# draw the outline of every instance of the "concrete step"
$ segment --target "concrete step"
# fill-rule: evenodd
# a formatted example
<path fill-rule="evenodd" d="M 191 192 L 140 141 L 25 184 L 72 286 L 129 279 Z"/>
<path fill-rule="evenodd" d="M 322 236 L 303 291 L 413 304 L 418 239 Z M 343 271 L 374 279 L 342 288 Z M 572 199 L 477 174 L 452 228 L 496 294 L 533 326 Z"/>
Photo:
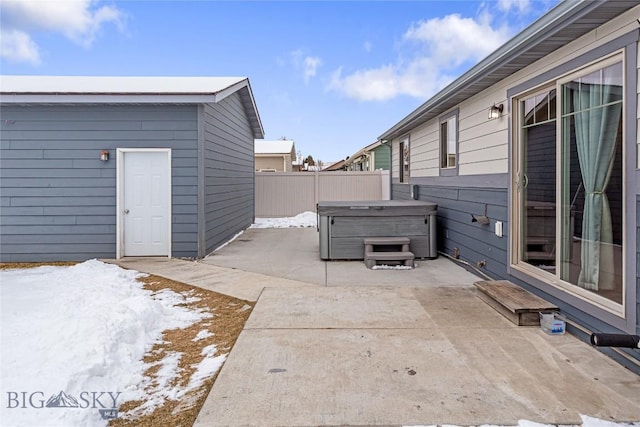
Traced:
<path fill-rule="evenodd" d="M 371 252 L 365 252 L 365 259 L 390 260 L 406 260 L 410 259 L 412 260 L 415 258 L 413 253 L 409 251 L 385 252 L 378 252 L 375 251 Z"/>
<path fill-rule="evenodd" d="M 395 251 L 391 252 L 375 251 L 366 251 L 364 255 L 364 260 L 365 264 L 368 268 L 372 268 L 379 261 L 402 261 L 405 266 L 413 267 L 413 263 L 415 257 L 413 253 L 409 251 Z"/>
<path fill-rule="evenodd" d="M 404 245 L 410 243 L 410 239 L 407 237 L 369 237 L 364 239 L 364 245 Z"/>
<path fill-rule="evenodd" d="M 498 281 L 481 281 L 475 282 L 475 286 L 479 291 L 478 296 L 489 305 L 515 324 L 519 326 L 539 326 L 539 312 L 553 312 L 558 310 L 558 307 L 535 295 L 507 280 L 500 280 Z"/>
<path fill-rule="evenodd" d="M 407 237 L 369 237 L 363 239 L 365 254 L 371 252 L 379 251 L 380 252 L 410 252 L 410 239 Z"/>

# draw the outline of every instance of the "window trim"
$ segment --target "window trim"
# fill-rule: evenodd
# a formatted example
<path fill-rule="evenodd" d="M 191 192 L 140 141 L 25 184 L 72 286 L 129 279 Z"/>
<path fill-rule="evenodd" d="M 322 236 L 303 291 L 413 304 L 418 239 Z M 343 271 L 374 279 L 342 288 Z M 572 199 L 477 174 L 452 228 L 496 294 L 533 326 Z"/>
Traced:
<path fill-rule="evenodd" d="M 623 35 L 536 76 L 507 90 L 508 104 L 512 111 L 517 111 L 517 99 L 546 85 L 553 84 L 567 76 L 588 68 L 591 64 L 600 63 L 622 52 L 624 76 L 624 97 L 623 114 L 625 139 L 623 163 L 625 188 L 624 199 L 629 202 L 624 209 L 625 228 L 624 232 L 625 250 L 623 257 L 623 271 L 625 283 L 623 317 L 573 293 L 554 285 L 553 282 L 513 263 L 514 247 L 513 239 L 509 239 L 507 273 L 512 276 L 587 314 L 629 333 L 636 331 L 638 296 L 636 283 L 638 272 L 636 268 L 636 237 L 638 225 L 635 220 L 638 191 L 640 187 L 640 172 L 638 168 L 638 150 L 637 141 L 630 136 L 637 135 L 637 82 L 636 78 L 638 63 L 638 42 L 640 38 L 640 30 L 635 29 Z M 509 172 L 508 189 L 510 220 L 513 225 L 516 220 L 514 209 L 516 199 L 514 193 L 517 181 L 514 158 L 519 129 L 516 121 L 509 120 Z"/>
<path fill-rule="evenodd" d="M 523 213 L 521 204 L 515 202 L 519 200 L 516 196 L 517 188 L 523 181 L 521 166 L 523 160 L 520 143 L 521 133 L 524 125 L 521 120 L 520 109 L 519 105 L 522 100 L 547 93 L 555 89 L 557 92 L 557 85 L 555 81 L 551 81 L 534 87 L 529 90 L 516 95 L 511 98 L 511 110 L 513 113 L 510 121 L 510 125 L 513 130 L 509 144 L 509 172 L 511 179 L 508 181 L 515 183 L 515 187 L 509 188 L 509 211 L 512 234 L 509 238 L 508 249 L 508 273 L 513 274 L 509 269 L 513 268 L 524 271 L 534 271 L 532 266 L 526 263 L 520 261 L 524 254 L 523 248 L 521 247 L 522 239 L 516 242 L 515 236 L 522 233 L 520 221 Z M 534 277 L 551 277 L 549 273 L 535 269 Z M 554 121 L 557 129 L 557 112 Z M 553 191 L 558 191 L 557 184 Z"/>
<path fill-rule="evenodd" d="M 457 108 L 439 117 L 438 128 L 438 141 L 439 153 L 438 157 L 439 175 L 442 176 L 457 176 L 459 173 L 459 159 L 460 155 L 459 144 L 459 109 Z M 441 131 L 443 123 L 447 123 L 451 118 L 455 118 L 456 127 L 455 132 L 455 145 L 456 149 L 455 158 L 455 167 L 442 168 L 443 160 L 443 143 L 447 143 L 442 140 L 442 133 Z"/>

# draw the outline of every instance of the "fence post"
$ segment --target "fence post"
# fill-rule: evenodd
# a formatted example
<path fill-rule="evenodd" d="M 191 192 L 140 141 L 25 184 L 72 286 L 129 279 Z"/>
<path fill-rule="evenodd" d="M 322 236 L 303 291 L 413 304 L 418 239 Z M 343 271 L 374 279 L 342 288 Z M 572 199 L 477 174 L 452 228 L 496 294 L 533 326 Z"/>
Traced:
<path fill-rule="evenodd" d="M 380 175 L 381 179 L 381 186 L 382 190 L 381 195 L 382 200 L 390 200 L 391 197 L 390 192 L 390 171 L 386 170 L 382 170 Z"/>
<path fill-rule="evenodd" d="M 317 169 L 314 173 L 314 211 L 319 201 L 319 186 L 320 188 L 319 179 L 320 179 L 319 172 Z"/>

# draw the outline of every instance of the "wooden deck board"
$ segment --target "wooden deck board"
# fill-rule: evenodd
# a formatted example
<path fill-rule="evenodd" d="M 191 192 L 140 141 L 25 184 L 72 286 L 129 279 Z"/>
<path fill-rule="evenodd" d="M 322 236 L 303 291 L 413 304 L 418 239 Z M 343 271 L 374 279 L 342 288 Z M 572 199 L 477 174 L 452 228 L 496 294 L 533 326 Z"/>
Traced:
<path fill-rule="evenodd" d="M 474 284 L 480 292 L 479 297 L 484 301 L 517 325 L 522 326 L 532 326 L 539 325 L 539 312 L 557 311 L 558 307 L 506 280 L 498 281 L 479 281 Z"/>

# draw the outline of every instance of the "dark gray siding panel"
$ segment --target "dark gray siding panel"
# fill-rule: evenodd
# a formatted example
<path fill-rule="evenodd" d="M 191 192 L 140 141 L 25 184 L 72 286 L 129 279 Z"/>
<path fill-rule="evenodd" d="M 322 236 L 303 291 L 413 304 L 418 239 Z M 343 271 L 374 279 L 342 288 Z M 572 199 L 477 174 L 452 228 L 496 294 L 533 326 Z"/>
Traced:
<path fill-rule="evenodd" d="M 438 204 L 437 225 L 438 251 L 452 256 L 457 248 L 461 259 L 475 265 L 481 261 L 486 261 L 486 267 L 482 270 L 492 278 L 509 280 L 557 305 L 569 318 L 594 331 L 615 332 L 611 326 L 579 309 L 571 306 L 561 300 L 541 291 L 530 284 L 507 273 L 509 228 L 508 217 L 508 190 L 504 188 L 479 188 L 430 185 L 419 185 L 419 199 Z M 636 307 L 637 333 L 640 333 L 640 248 L 636 248 Z M 394 183 L 392 189 L 393 199 L 407 200 L 411 197 L 409 185 Z M 471 214 L 482 215 L 487 204 L 487 215 L 491 222 L 489 226 L 471 222 Z M 499 238 L 494 233 L 494 221 L 503 221 L 503 237 Z M 636 359 L 640 359 L 640 351 L 624 351 Z M 640 219 L 636 218 L 637 241 L 640 241 Z M 636 198 L 636 214 L 640 216 L 640 194 Z M 621 360 L 619 361 L 632 369 L 637 369 L 637 365 Z M 586 340 L 590 338 L 576 330 L 572 332 Z"/>
<path fill-rule="evenodd" d="M 27 261 L 85 260 L 91 258 L 113 258 L 116 254 L 116 148 L 172 148 L 173 202 L 173 255 L 177 257 L 195 257 L 197 253 L 197 169 L 197 106 L 152 105 L 14 106 L 3 105 L 0 110 L 3 120 L 0 130 L 0 258 L 2 262 Z M 110 150 L 110 161 L 98 161 L 100 151 Z"/>
<path fill-rule="evenodd" d="M 636 333 L 640 336 L 640 195 L 637 195 L 636 198 L 636 239 L 636 284 L 637 307 L 636 318 L 637 322 L 636 329 Z"/>
<path fill-rule="evenodd" d="M 237 93 L 216 104 L 204 105 L 204 178 L 205 252 L 209 253 L 238 233 L 250 226 L 254 219 L 254 137 L 246 113 Z"/>
<path fill-rule="evenodd" d="M 461 258 L 474 263 L 481 261 L 486 261 L 485 271 L 493 277 L 503 276 L 506 272 L 508 237 L 508 227 L 507 188 L 462 188 L 434 185 L 426 186 L 420 185 L 418 193 L 420 199 L 438 204 L 437 219 L 437 231 L 438 251 L 451 255 L 457 250 Z M 405 184 L 393 184 L 393 199 L 410 199 L 410 186 Z M 487 207 L 487 215 L 491 221 L 491 225 L 481 225 L 476 222 L 472 222 L 472 215 L 484 215 L 485 203 Z M 503 221 L 504 237 L 500 238 L 495 235 L 493 225 L 495 221 Z"/>

